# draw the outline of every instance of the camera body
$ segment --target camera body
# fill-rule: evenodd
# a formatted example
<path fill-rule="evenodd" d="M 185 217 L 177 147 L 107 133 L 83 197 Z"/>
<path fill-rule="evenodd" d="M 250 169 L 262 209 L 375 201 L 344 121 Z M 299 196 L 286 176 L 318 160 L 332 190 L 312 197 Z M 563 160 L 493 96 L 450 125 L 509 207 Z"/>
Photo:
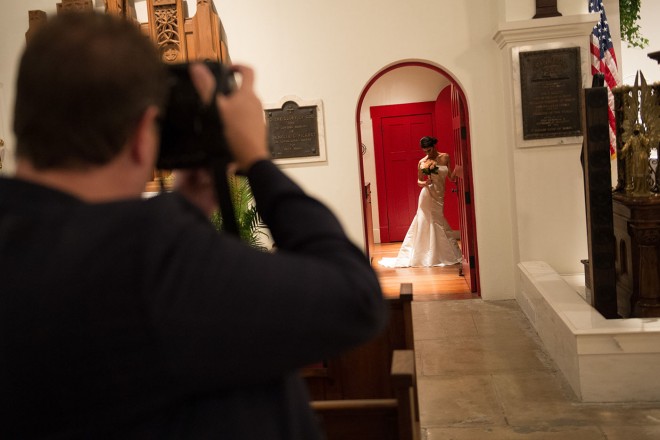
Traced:
<path fill-rule="evenodd" d="M 214 99 L 208 106 L 203 103 L 192 82 L 189 73 L 189 63 L 167 65 L 170 82 L 169 95 L 160 123 L 160 148 L 156 166 L 160 169 L 177 169 L 209 166 L 220 160 L 231 161 L 231 155 L 223 131 L 222 123 Z M 216 80 L 216 93 L 228 95 L 236 89 L 234 73 L 224 64 L 206 61 L 203 63 L 208 66 Z"/>

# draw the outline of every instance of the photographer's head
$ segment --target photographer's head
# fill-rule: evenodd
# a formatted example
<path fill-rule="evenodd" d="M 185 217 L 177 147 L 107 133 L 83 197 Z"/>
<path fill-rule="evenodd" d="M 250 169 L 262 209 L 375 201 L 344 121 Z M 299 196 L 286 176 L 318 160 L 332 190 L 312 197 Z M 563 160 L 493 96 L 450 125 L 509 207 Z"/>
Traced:
<path fill-rule="evenodd" d="M 135 24 L 110 15 L 93 13 L 64 13 L 48 21 L 32 39 L 23 54 L 18 73 L 14 119 L 14 129 L 17 139 L 16 158 L 29 162 L 32 168 L 39 171 L 58 170 L 83 171 L 107 165 L 124 152 L 131 142 L 143 142 L 154 130 L 152 143 L 157 144 L 154 123 L 158 108 L 162 106 L 167 91 L 165 70 L 154 45 Z"/>

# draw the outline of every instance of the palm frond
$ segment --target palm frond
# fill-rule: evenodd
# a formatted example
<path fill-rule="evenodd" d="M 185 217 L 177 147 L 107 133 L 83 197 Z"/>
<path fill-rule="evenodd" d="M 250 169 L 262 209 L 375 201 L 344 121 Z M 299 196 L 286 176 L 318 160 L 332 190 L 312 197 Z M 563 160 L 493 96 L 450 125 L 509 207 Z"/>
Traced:
<path fill-rule="evenodd" d="M 262 243 L 260 239 L 269 235 L 262 229 L 266 226 L 259 215 L 255 205 L 253 195 L 247 178 L 241 176 L 231 175 L 228 178 L 231 199 L 233 204 L 240 238 L 249 245 L 257 249 L 267 251 L 267 249 Z M 211 222 L 217 230 L 222 230 L 222 217 L 220 212 L 216 212 L 210 217 Z"/>

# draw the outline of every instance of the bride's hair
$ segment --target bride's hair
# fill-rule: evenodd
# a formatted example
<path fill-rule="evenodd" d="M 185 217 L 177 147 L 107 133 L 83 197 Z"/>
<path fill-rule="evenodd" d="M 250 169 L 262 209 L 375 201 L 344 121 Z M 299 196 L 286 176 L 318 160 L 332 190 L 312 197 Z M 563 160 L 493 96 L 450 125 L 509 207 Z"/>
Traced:
<path fill-rule="evenodd" d="M 425 136 L 420 139 L 420 147 L 423 148 L 427 148 L 432 147 L 436 145 L 438 141 L 435 137 Z"/>

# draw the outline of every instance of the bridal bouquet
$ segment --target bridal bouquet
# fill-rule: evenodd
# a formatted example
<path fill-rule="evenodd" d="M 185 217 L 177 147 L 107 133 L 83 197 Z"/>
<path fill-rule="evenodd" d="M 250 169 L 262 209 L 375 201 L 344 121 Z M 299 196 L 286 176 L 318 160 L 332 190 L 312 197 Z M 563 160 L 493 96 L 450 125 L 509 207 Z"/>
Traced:
<path fill-rule="evenodd" d="M 431 159 L 428 159 L 422 163 L 421 169 L 422 173 L 428 176 L 432 174 L 438 174 L 438 167 L 436 161 Z"/>

